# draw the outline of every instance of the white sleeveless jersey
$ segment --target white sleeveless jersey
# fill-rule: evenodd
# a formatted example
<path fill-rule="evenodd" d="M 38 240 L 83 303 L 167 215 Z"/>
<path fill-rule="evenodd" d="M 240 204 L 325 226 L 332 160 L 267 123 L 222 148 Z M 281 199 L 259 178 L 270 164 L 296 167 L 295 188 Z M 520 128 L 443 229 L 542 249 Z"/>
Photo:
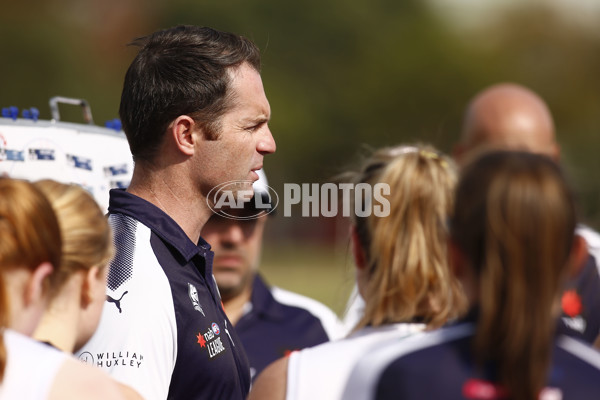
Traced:
<path fill-rule="evenodd" d="M 343 331 L 345 335 L 349 334 L 361 319 L 364 313 L 365 303 L 363 299 L 358 291 L 358 286 L 355 284 L 347 302 L 345 311 L 342 320 Z"/>
<path fill-rule="evenodd" d="M 425 330 L 425 324 L 401 323 L 384 326 L 364 328 L 352 334 L 347 338 L 323 344 L 292 353 L 289 358 L 287 378 L 286 400 L 301 400 L 324 399 L 333 400 L 341 398 L 343 391 L 352 368 L 360 357 L 366 353 L 370 347 L 379 342 L 394 337 L 400 337 L 412 335 Z"/>
<path fill-rule="evenodd" d="M 24 400 L 33 400 L 46 399 L 54 382 L 57 372 L 67 359 L 68 355 L 49 346 L 38 342 L 17 332 L 8 329 L 4 331 L 3 338 L 7 353 L 7 359 L 4 378 L 0 384 L 0 400 L 11 400 L 15 399 Z"/>
<path fill-rule="evenodd" d="M 585 240 L 587 245 L 588 251 L 596 260 L 596 266 L 600 275 L 600 235 L 599 233 L 584 225 L 581 224 L 577 226 L 576 233 L 582 236 Z"/>

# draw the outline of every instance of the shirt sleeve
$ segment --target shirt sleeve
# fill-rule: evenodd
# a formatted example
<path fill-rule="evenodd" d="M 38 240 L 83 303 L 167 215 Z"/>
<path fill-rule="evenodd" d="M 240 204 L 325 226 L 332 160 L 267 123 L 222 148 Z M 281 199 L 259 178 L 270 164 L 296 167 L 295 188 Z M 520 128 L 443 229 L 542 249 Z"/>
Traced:
<path fill-rule="evenodd" d="M 77 354 L 81 360 L 98 367 L 110 374 L 113 378 L 135 389 L 147 400 L 167 398 L 177 353 L 177 330 L 173 300 L 168 280 L 156 260 L 148 260 L 144 267 L 144 275 L 138 276 L 132 274 L 131 278 L 113 290 L 107 288 L 107 298 L 98 328 L 91 339 Z"/>

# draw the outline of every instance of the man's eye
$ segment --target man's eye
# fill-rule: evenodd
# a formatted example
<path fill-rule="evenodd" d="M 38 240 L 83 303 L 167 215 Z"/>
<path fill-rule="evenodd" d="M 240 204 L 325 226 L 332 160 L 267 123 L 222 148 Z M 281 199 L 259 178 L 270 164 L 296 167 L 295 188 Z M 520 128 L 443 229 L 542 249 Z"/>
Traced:
<path fill-rule="evenodd" d="M 269 122 L 265 120 L 264 121 L 262 120 L 253 125 L 246 128 L 244 129 L 247 131 L 252 133 L 257 131 L 259 130 Z"/>

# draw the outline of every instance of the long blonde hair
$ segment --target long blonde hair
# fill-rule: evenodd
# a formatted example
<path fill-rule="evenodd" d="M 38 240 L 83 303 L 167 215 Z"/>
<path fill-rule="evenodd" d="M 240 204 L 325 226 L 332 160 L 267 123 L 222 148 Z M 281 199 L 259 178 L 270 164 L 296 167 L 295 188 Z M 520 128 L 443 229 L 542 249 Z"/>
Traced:
<path fill-rule="evenodd" d="M 389 200 L 390 206 L 389 216 L 379 217 L 373 214 L 367 217 L 354 217 L 353 222 L 366 258 L 369 276 L 364 295 L 365 311 L 355 330 L 368 325 L 375 326 L 398 322 L 407 322 L 419 319 L 432 328 L 438 327 L 464 310 L 466 302 L 460 286 L 448 269 L 447 260 L 447 219 L 453 205 L 454 190 L 457 179 L 456 169 L 452 161 L 430 146 L 418 145 L 384 148 L 374 152 L 354 178 L 354 183 L 387 184 L 390 188 Z M 373 203 L 373 198 L 363 200 Z"/>
<path fill-rule="evenodd" d="M 25 181 L 7 178 L 0 178 L 0 324 L 2 328 L 7 327 L 9 321 L 7 296 L 3 272 L 10 269 L 23 268 L 33 271 L 42 263 L 48 262 L 56 268 L 61 264 L 61 234 L 58 222 L 52 207 L 44 195 L 30 183 Z M 3 378 L 6 361 L 6 351 L 3 339 L 0 337 L 0 379 Z M 56 278 L 54 272 L 50 277 L 49 287 L 54 286 Z"/>
<path fill-rule="evenodd" d="M 573 242 L 576 219 L 575 203 L 571 192 L 558 166 L 545 156 L 516 152 L 495 152 L 483 156 L 465 169 L 457 191 L 456 206 L 451 222 L 452 238 L 476 273 L 479 284 L 479 313 L 475 344 L 476 355 L 480 364 L 492 363 L 498 368 L 499 382 L 507 388 L 513 399 L 536 399 L 546 381 L 556 320 L 553 312 L 567 267 L 567 263 Z"/>
<path fill-rule="evenodd" d="M 113 257 L 114 251 L 112 236 L 112 231 L 105 216 L 91 194 L 78 185 L 60 183 L 53 180 L 42 180 L 34 183 L 34 184 L 49 200 L 58 218 L 63 240 L 62 255 L 62 263 L 55 273 L 57 274 L 54 292 L 59 291 L 61 286 L 77 271 L 86 270 L 94 266 L 103 267 L 107 265 Z"/>

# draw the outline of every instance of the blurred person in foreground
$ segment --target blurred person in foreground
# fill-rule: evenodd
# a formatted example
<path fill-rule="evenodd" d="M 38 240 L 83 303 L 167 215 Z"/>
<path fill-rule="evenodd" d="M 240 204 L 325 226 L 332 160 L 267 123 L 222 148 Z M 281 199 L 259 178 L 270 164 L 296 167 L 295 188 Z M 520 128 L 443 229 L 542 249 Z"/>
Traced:
<path fill-rule="evenodd" d="M 227 215 L 216 213 L 208 221 L 202 229 L 202 236 L 210 245 L 214 252 L 213 271 L 223 302 L 225 310 L 243 344 L 250 363 L 252 379 L 271 362 L 296 350 L 312 346 L 338 338 L 340 332 L 339 319 L 329 308 L 313 299 L 276 287 L 269 287 L 259 272 L 259 268 L 265 227 L 268 216 L 275 212 L 269 192 L 267 180 L 263 170 L 258 170 L 259 180 L 254 183 L 254 197 L 241 208 L 227 210 Z"/>
<path fill-rule="evenodd" d="M 41 191 L 28 182 L 6 178 L 0 178 L 0 394 L 0 399 L 12 400 L 65 399 L 125 399 L 119 386 L 103 372 L 95 368 L 81 363 L 66 353 L 30 338 L 43 315 L 46 306 L 52 294 L 57 288 L 61 278 L 56 272 L 61 263 L 61 232 L 57 218 L 50 203 Z"/>
<path fill-rule="evenodd" d="M 545 156 L 523 152 L 490 152 L 464 168 L 458 187 L 454 210 L 450 219 L 450 254 L 452 268 L 469 298 L 470 311 L 464 320 L 414 339 L 390 340 L 374 345 L 353 370 L 344 393 L 343 399 L 505 399 L 521 400 L 586 399 L 597 398 L 600 391 L 600 353 L 579 340 L 555 332 L 563 283 L 585 252 L 584 240 L 575 235 L 576 213 L 573 195 L 558 165 Z"/>
<path fill-rule="evenodd" d="M 270 365 L 258 378 L 250 394 L 250 399 L 339 399 L 354 363 L 374 344 L 390 337 L 402 338 L 439 327 L 458 316 L 466 307 L 465 299 L 456 279 L 452 276 L 447 264 L 447 217 L 452 207 L 457 176 L 452 161 L 428 145 L 388 147 L 375 151 L 358 172 L 350 174 L 353 184 L 386 185 L 389 189 L 385 195 L 389 210 L 379 215 L 374 211 L 368 216 L 353 216 L 351 235 L 357 286 L 365 302 L 365 311 L 354 330 L 347 338 L 299 351 Z M 370 196 L 365 190 L 362 204 L 379 205 L 373 189 Z"/>
<path fill-rule="evenodd" d="M 32 337 L 70 354 L 79 349 L 89 340 L 97 327 L 106 298 L 106 281 L 108 265 L 114 254 L 112 231 L 105 216 L 91 194 L 78 185 L 61 183 L 51 180 L 42 180 L 33 183 L 50 202 L 58 219 L 62 240 L 62 256 L 61 263 L 53 274 L 56 274 L 52 297 Z M 121 384 L 123 392 L 133 398 L 140 398 L 133 390 Z"/>
<path fill-rule="evenodd" d="M 547 104 L 535 93 L 529 89 L 520 85 L 509 83 L 502 83 L 488 87 L 473 97 L 467 108 L 459 141 L 454 148 L 453 155 L 460 166 L 481 154 L 491 150 L 518 150 L 546 155 L 556 162 L 560 162 L 560 148 L 556 141 L 554 122 Z M 561 332 L 593 344 L 600 336 L 600 234 L 581 224 L 576 227 L 576 234 L 584 238 L 588 254 L 584 259 L 578 272 L 567 283 L 561 299 L 562 314 L 559 326 Z"/>
<path fill-rule="evenodd" d="M 250 388 L 250 370 L 244 350 L 223 309 L 212 271 L 213 252 L 200 234 L 202 227 L 212 214 L 209 192 L 228 181 L 244 182 L 238 190 L 248 190 L 258 178 L 256 171 L 262 168 L 264 155 L 275 152 L 275 143 L 268 126 L 271 113 L 260 75 L 260 54 L 258 48 L 247 38 L 205 27 L 179 26 L 156 32 L 133 42 L 141 48 L 126 73 L 119 112 L 135 164 L 131 183 L 127 190 L 110 190 L 109 221 L 115 232 L 116 253 L 108 274 L 107 300 L 97 332 L 79 352 L 80 356 L 109 372 L 114 378 L 132 387 L 147 399 L 245 399 Z"/>

